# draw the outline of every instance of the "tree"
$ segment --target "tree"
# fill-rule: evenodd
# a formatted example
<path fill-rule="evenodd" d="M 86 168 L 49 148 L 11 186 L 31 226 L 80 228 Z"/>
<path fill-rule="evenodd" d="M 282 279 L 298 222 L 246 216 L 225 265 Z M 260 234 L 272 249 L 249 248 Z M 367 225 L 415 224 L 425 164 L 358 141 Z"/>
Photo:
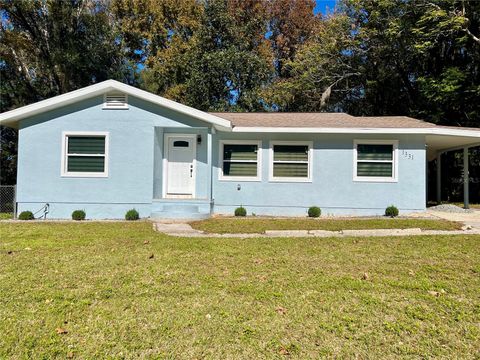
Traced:
<path fill-rule="evenodd" d="M 288 78 L 279 78 L 268 88 L 263 93 L 267 103 L 278 108 L 282 111 L 333 111 L 347 108 L 350 102 L 358 98 L 361 89 L 359 79 L 363 74 L 362 57 L 364 53 L 361 48 L 360 43 L 352 30 L 352 24 L 349 17 L 340 13 L 323 19 L 317 23 L 313 31 L 313 35 L 298 49 L 294 59 L 285 62 L 284 67 L 289 74 Z"/>
<path fill-rule="evenodd" d="M 262 10 L 259 6 L 260 1 L 248 1 L 239 6 L 240 2 L 230 2 L 223 0 L 210 0 L 205 2 L 205 8 L 200 28 L 196 36 L 196 45 L 192 53 L 191 73 L 186 83 L 187 91 L 187 104 L 205 110 L 233 110 L 250 111 L 262 109 L 262 105 L 257 93 L 262 85 L 268 82 L 273 70 L 272 64 L 267 62 L 272 58 L 265 38 L 266 24 Z"/>
<path fill-rule="evenodd" d="M 472 35 L 479 32 L 480 3 L 454 0 L 441 0 L 433 2 L 403 1 L 382 0 L 374 2 L 367 0 L 344 0 L 342 9 L 357 24 L 358 34 L 366 54 L 364 61 L 363 91 L 364 95 L 349 107 L 350 112 L 359 114 L 380 115 L 408 115 L 441 124 L 478 126 L 480 118 L 480 105 L 478 101 L 480 78 L 480 71 L 477 65 L 480 60 L 480 47 Z"/>
<path fill-rule="evenodd" d="M 0 5 L 1 28 L 0 37 L 0 107 L 2 112 L 79 88 L 110 78 L 128 80 L 129 72 L 123 57 L 121 48 L 116 41 L 116 35 L 113 31 L 108 8 L 104 2 L 95 0 L 49 1 L 38 0 L 28 1 L 1 0 Z M 2 182 L 14 182 L 15 167 L 14 132 L 10 129 L 0 129 Z"/>
<path fill-rule="evenodd" d="M 285 63 L 294 59 L 298 47 L 307 41 L 313 33 L 318 19 L 314 14 L 315 0 L 269 0 L 267 5 L 269 12 L 269 36 L 275 55 L 275 65 L 278 77 L 283 78 L 288 76 L 288 68 L 284 67 Z"/>
<path fill-rule="evenodd" d="M 177 101 L 185 102 L 185 82 L 188 77 L 191 58 L 191 51 L 195 41 L 193 35 L 197 32 L 200 25 L 200 18 L 203 11 L 203 6 L 195 0 L 166 0 L 161 2 L 150 0 L 114 0 L 112 4 L 112 13 L 119 30 L 119 36 L 126 51 L 126 56 L 132 62 L 139 73 L 142 81 L 142 86 L 147 90 L 167 97 Z"/>

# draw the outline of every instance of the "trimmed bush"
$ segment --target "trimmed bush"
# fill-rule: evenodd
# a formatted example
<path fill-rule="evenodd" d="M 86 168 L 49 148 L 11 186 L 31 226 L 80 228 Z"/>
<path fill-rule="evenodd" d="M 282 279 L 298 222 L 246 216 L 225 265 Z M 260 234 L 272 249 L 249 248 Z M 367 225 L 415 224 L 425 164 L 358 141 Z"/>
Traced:
<path fill-rule="evenodd" d="M 247 212 L 245 208 L 241 206 L 241 207 L 236 208 L 234 214 L 235 216 L 239 217 L 243 217 L 247 215 Z"/>
<path fill-rule="evenodd" d="M 127 211 L 125 215 L 125 220 L 132 221 L 138 220 L 139 218 L 139 214 L 137 210 L 135 209 L 131 209 Z"/>
<path fill-rule="evenodd" d="M 30 211 L 24 211 L 20 213 L 18 217 L 19 220 L 34 220 L 34 214 Z"/>
<path fill-rule="evenodd" d="M 320 216 L 321 214 L 321 210 L 320 208 L 316 206 L 313 206 L 308 209 L 308 216 L 312 218 L 316 218 Z"/>
<path fill-rule="evenodd" d="M 86 214 L 84 210 L 76 210 L 72 212 L 72 220 L 81 221 L 81 220 L 85 220 Z"/>
<path fill-rule="evenodd" d="M 393 218 L 399 215 L 399 211 L 398 208 L 392 205 L 388 207 L 387 207 L 385 211 L 385 216 L 387 216 Z"/>

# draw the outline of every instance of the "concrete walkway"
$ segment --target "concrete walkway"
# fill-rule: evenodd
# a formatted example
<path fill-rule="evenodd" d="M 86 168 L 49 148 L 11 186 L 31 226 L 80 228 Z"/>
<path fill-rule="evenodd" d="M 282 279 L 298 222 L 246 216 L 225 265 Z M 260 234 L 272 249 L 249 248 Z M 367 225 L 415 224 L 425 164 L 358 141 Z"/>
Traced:
<path fill-rule="evenodd" d="M 330 231 L 320 230 L 268 230 L 264 233 L 244 234 L 213 234 L 194 229 L 186 222 L 174 221 L 176 222 L 154 222 L 153 226 L 155 230 L 171 236 L 186 237 L 208 237 L 229 238 L 234 237 L 238 238 L 279 237 L 320 237 L 324 238 L 331 237 L 370 237 L 403 236 L 434 235 L 468 235 L 475 234 L 480 235 L 480 225 L 475 227 L 470 225 L 465 226 L 463 230 L 448 231 L 432 230 L 421 230 L 420 228 L 402 229 L 379 229 L 357 230 Z"/>

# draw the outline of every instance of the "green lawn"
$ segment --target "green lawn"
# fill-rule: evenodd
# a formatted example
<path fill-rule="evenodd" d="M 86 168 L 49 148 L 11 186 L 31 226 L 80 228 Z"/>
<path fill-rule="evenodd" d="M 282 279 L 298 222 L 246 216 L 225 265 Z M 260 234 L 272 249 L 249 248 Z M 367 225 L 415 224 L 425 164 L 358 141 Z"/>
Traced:
<path fill-rule="evenodd" d="M 204 231 L 208 233 L 263 233 L 267 230 L 327 230 L 331 231 L 371 229 L 393 229 L 420 228 L 426 230 L 457 230 L 462 228 L 460 223 L 443 220 L 427 219 L 383 218 L 355 219 L 328 219 L 322 218 L 318 219 L 304 218 L 213 218 L 205 220 L 192 222 L 191 224 L 193 228 Z"/>
<path fill-rule="evenodd" d="M 196 358 L 243 359 L 270 358 L 446 358 L 478 358 L 480 354 L 480 236 L 409 237 L 324 239 L 312 238 L 175 238 L 153 232 L 151 222 L 87 223 L 0 223 L 0 358 Z"/>

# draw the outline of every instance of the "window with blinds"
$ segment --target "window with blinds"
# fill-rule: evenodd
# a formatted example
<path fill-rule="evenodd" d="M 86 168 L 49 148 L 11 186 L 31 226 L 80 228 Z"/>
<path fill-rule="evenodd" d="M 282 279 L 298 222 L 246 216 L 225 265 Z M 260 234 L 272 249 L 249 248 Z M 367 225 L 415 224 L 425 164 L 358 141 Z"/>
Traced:
<path fill-rule="evenodd" d="M 64 139 L 65 149 L 63 176 L 107 176 L 107 145 L 107 134 L 97 135 L 88 135 L 66 134 Z"/>
<path fill-rule="evenodd" d="M 260 162 L 260 158 L 259 154 L 260 144 L 256 142 L 249 143 L 245 142 L 240 143 L 234 142 L 231 143 L 227 142 L 221 142 L 222 163 L 221 166 L 222 168 L 221 179 L 243 179 L 258 180 L 260 176 L 259 166 Z"/>
<path fill-rule="evenodd" d="M 397 142 L 393 141 L 385 143 L 381 143 L 376 141 L 366 142 L 359 142 L 356 143 L 356 169 L 355 176 L 357 180 L 370 180 L 389 181 L 396 180 L 396 155 Z"/>
<path fill-rule="evenodd" d="M 295 181 L 310 180 L 310 166 L 311 158 L 310 154 L 311 150 L 311 143 L 289 143 L 271 142 L 271 180 L 279 180 L 286 181 L 290 180 Z"/>

